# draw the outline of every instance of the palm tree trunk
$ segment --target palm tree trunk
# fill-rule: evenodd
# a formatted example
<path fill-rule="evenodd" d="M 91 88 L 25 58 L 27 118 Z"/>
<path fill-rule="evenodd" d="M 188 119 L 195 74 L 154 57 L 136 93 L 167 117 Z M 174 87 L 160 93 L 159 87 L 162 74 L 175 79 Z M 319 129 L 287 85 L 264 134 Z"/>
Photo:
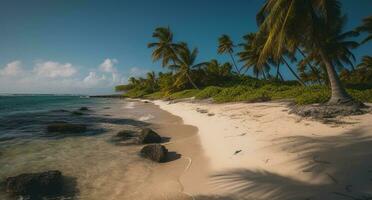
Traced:
<path fill-rule="evenodd" d="M 284 81 L 284 79 L 281 73 L 279 71 L 279 75 L 282 81 Z"/>
<path fill-rule="evenodd" d="M 348 94 L 342 85 L 340 80 L 333 65 L 324 53 L 325 52 L 321 51 L 319 52 L 323 62 L 324 62 L 328 76 L 331 88 L 331 97 L 329 101 L 327 102 L 330 104 L 344 104 L 349 103 L 353 101 L 352 97 Z"/>
<path fill-rule="evenodd" d="M 280 67 L 279 61 L 277 65 L 276 78 L 278 81 L 279 77 L 279 72 L 280 74 L 279 69 L 279 65 Z"/>
<path fill-rule="evenodd" d="M 264 70 L 263 69 L 262 73 L 265 80 L 267 80 L 267 78 Z"/>
<path fill-rule="evenodd" d="M 317 80 L 319 84 L 322 84 L 320 75 L 318 74 L 314 66 L 310 63 L 309 64 L 309 65 L 314 74 L 316 74 L 316 76 L 318 80 Z M 297 48 L 297 49 L 303 57 L 304 58 L 306 58 L 306 56 L 303 51 L 299 48 Z"/>
<path fill-rule="evenodd" d="M 241 69 L 240 71 L 237 66 L 234 58 L 231 52 L 229 52 L 229 54 L 232 60 L 234 66 L 238 74 L 239 76 L 240 74 Z"/>
<path fill-rule="evenodd" d="M 286 60 L 282 57 L 283 62 L 284 62 L 293 75 L 295 76 L 297 80 L 302 86 L 307 86 L 305 84 L 300 78 L 293 70 L 289 65 Z"/>
<path fill-rule="evenodd" d="M 186 73 L 186 75 L 189 81 L 195 89 L 199 89 L 197 85 L 193 82 L 189 74 L 190 73 Z"/>

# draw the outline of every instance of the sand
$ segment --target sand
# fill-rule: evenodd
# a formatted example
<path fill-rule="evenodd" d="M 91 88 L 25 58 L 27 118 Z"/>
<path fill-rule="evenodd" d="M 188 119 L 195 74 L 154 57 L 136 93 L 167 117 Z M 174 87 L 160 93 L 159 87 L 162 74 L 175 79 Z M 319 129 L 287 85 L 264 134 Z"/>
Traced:
<path fill-rule="evenodd" d="M 170 103 L 165 101 L 154 101 L 160 108 L 182 118 L 184 124 L 197 127 L 202 150 L 199 156 L 193 151 L 194 145 L 190 139 L 181 152 L 191 152 L 181 157 L 189 157 L 193 163 L 180 179 L 186 193 L 192 195 L 194 199 L 264 199 L 273 200 L 290 199 L 347 199 L 368 197 L 372 195 L 371 179 L 372 175 L 372 114 L 368 114 L 341 118 L 342 123 L 324 124 L 320 122 L 302 118 L 288 113 L 287 103 L 283 102 L 257 103 L 235 103 L 219 104 L 187 102 Z"/>

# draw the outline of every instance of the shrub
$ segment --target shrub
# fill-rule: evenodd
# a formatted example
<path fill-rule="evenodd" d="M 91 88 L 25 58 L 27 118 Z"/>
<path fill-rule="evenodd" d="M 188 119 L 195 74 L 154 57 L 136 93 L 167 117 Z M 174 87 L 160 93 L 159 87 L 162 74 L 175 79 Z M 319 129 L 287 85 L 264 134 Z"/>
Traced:
<path fill-rule="evenodd" d="M 198 93 L 197 93 L 195 97 L 198 99 L 203 99 L 210 98 L 217 95 L 223 88 L 215 86 L 211 86 L 207 87 L 202 90 Z"/>
<path fill-rule="evenodd" d="M 307 104 L 320 103 L 324 103 L 328 101 L 331 96 L 330 89 L 329 89 L 325 87 L 311 87 L 304 90 L 303 89 L 303 93 L 297 96 L 296 95 L 295 102 L 298 104 L 302 105 Z"/>
<path fill-rule="evenodd" d="M 196 89 L 188 89 L 190 90 L 185 90 L 178 92 L 172 94 L 167 97 L 171 100 L 175 99 L 179 99 L 195 97 L 200 90 Z"/>

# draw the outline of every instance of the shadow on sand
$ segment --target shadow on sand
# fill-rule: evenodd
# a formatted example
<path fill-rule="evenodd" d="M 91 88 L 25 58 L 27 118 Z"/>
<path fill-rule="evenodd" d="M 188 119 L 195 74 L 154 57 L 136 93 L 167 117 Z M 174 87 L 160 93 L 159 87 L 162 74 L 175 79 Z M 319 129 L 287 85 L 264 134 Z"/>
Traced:
<path fill-rule="evenodd" d="M 310 176 L 312 180 L 322 180 L 321 183 L 310 183 L 299 180 L 268 171 L 262 170 L 237 169 L 216 174 L 211 177 L 212 183 L 217 187 L 231 192 L 231 197 L 204 197 L 196 199 L 238 199 L 249 200 L 253 199 L 282 200 L 300 199 L 309 200 L 340 200 L 344 199 L 357 200 L 367 200 L 372 199 L 372 137 L 366 135 L 370 130 L 359 128 L 336 136 L 314 137 L 298 136 L 281 138 L 276 141 L 276 147 L 288 152 L 297 154 L 296 158 L 289 162 L 300 163 L 298 170 L 305 175 Z"/>

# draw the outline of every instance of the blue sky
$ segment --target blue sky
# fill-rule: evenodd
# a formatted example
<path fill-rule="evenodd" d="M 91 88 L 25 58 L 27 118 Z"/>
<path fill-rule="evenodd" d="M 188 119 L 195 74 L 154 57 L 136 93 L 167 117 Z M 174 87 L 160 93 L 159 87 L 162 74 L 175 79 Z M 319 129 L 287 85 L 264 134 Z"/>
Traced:
<path fill-rule="evenodd" d="M 222 34 L 229 34 L 236 43 L 240 43 L 240 37 L 246 33 L 256 31 L 255 15 L 262 4 L 263 0 L 241 0 L 221 1 L 203 0 L 175 1 L 167 0 L 147 1 L 141 0 L 131 1 L 121 0 L 116 1 L 72 0 L 59 1 L 55 0 L 1 0 L 0 15 L 0 93 L 108 93 L 112 92 L 113 85 L 124 82 L 130 76 L 139 76 L 150 70 L 161 71 L 160 64 L 151 62 L 151 50 L 146 47 L 147 43 L 152 41 L 151 34 L 156 27 L 163 26 L 170 26 L 174 33 L 176 40 L 188 42 L 190 46 L 199 48 L 199 61 L 209 60 L 215 58 L 221 61 L 228 61 L 228 57 L 216 55 L 217 38 Z M 371 15 L 372 5 L 372 0 L 343 0 L 343 9 L 349 18 L 346 29 L 351 29 L 358 25 L 363 17 Z M 353 51 L 359 59 L 362 55 L 371 54 L 372 44 L 370 43 Z M 288 71 L 282 70 L 286 78 L 292 78 Z"/>

